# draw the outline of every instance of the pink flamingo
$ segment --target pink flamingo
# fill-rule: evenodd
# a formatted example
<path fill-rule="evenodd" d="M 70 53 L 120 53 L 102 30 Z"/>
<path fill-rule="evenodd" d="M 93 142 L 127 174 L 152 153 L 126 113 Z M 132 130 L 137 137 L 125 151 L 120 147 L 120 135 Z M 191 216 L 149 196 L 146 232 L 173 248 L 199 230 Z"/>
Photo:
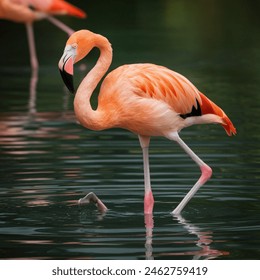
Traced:
<path fill-rule="evenodd" d="M 32 24 L 34 21 L 46 18 L 55 25 L 64 31 L 70 36 L 74 31 L 60 21 L 50 15 L 69 15 L 81 18 L 85 18 L 86 16 L 85 12 L 63 0 L 44 0 L 46 1 L 38 0 L 0 0 L 0 18 L 9 20 L 20 23 L 25 23 L 27 31 L 28 40 L 30 52 L 30 57 L 31 65 L 33 69 L 38 69 L 38 62 L 37 58 L 35 45 L 34 40 L 34 34 Z"/>
<path fill-rule="evenodd" d="M 144 195 L 144 214 L 151 214 L 153 210 L 154 200 L 151 187 L 150 178 L 148 149 L 151 136 L 163 136 L 171 140 L 176 141 L 201 169 L 201 176 L 195 184 L 172 213 L 178 215 L 198 190 L 212 175 L 212 169 L 197 156 L 183 141 L 179 136 L 179 130 L 194 124 L 217 123 L 222 125 L 228 135 L 236 134 L 236 130 L 232 123 L 223 110 L 211 101 L 203 94 L 187 79 L 183 76 L 165 67 L 152 64 L 130 64 L 119 67 L 108 74 L 101 85 L 98 101 L 98 106 L 96 110 L 92 109 L 90 102 L 91 95 L 98 84 L 107 71 L 112 61 L 112 49 L 109 41 L 104 37 L 86 30 L 81 30 L 73 34 L 68 40 L 63 54 L 59 62 L 59 68 L 64 81 L 70 91 L 74 93 L 73 80 L 73 64 L 82 59 L 95 47 L 100 48 L 100 56 L 96 64 L 83 80 L 79 86 L 74 99 L 74 108 L 77 119 L 84 127 L 94 130 L 101 130 L 116 127 L 126 129 L 138 135 L 143 153 L 145 194 Z"/>

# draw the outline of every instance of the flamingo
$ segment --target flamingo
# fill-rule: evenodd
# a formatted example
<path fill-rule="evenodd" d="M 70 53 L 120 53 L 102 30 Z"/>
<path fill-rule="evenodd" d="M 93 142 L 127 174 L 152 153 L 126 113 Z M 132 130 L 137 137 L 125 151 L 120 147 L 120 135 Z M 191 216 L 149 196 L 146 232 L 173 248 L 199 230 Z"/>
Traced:
<path fill-rule="evenodd" d="M 172 212 L 173 215 L 179 215 L 184 207 L 200 188 L 212 176 L 212 169 L 197 156 L 179 136 L 179 132 L 184 128 L 196 124 L 216 123 L 222 125 L 228 135 L 236 134 L 236 129 L 224 111 L 203 94 L 186 78 L 180 74 L 165 67 L 149 63 L 131 64 L 120 66 L 108 74 L 101 85 L 98 97 L 98 108 L 93 111 L 90 101 L 93 92 L 112 63 L 112 46 L 106 37 L 87 30 L 80 30 L 71 35 L 67 42 L 62 56 L 58 64 L 64 83 L 70 91 L 74 94 L 73 75 L 73 65 L 86 56 L 96 46 L 100 51 L 100 55 L 95 65 L 80 83 L 74 99 L 74 109 L 76 117 L 81 125 L 89 129 L 98 131 L 111 128 L 123 128 L 138 135 L 143 155 L 144 181 L 144 214 L 152 214 L 154 202 L 150 179 L 149 162 L 149 145 L 151 136 L 163 136 L 178 143 L 181 147 L 201 169 L 201 176 L 184 198 Z"/>
<path fill-rule="evenodd" d="M 35 45 L 34 40 L 34 34 L 32 24 L 32 22 L 46 18 L 55 25 L 64 31 L 70 36 L 74 31 L 60 21 L 50 15 L 69 15 L 81 18 L 86 18 L 86 13 L 80 9 L 72 5 L 65 1 L 61 0 L 44 0 L 46 1 L 38 0 L 0 0 L 0 18 L 9 20 L 20 23 L 25 23 L 26 27 L 29 46 L 30 54 L 30 58 L 32 69 L 38 69 L 38 62 L 37 58 Z"/>

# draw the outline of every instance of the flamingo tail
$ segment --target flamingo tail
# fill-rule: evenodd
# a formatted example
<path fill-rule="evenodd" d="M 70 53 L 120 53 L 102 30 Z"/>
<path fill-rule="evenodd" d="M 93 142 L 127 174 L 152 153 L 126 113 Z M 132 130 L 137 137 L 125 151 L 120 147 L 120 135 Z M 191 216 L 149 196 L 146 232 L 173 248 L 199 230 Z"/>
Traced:
<path fill-rule="evenodd" d="M 222 121 L 221 125 L 222 125 L 229 137 L 236 134 L 236 129 L 231 121 L 228 117 L 223 110 L 214 103 L 207 98 L 204 94 L 200 93 L 201 101 L 201 111 L 202 115 L 207 114 L 214 114 L 219 116 L 220 118 L 221 116 Z"/>

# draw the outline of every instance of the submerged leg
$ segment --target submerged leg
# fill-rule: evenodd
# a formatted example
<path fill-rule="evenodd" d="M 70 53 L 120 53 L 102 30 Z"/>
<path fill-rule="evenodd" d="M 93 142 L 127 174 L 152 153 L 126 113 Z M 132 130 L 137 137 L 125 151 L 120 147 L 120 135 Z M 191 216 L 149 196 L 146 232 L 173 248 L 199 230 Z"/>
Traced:
<path fill-rule="evenodd" d="M 84 197 L 80 199 L 79 198 L 78 204 L 81 205 L 92 203 L 94 203 L 98 209 L 101 213 L 105 213 L 108 209 L 103 202 L 99 199 L 95 193 L 91 192 L 89 193 Z"/>
<path fill-rule="evenodd" d="M 152 191 L 151 186 L 150 179 L 149 160 L 149 149 L 150 137 L 144 136 L 139 135 L 139 139 L 143 154 L 144 177 L 145 190 L 144 199 L 144 213 L 146 214 L 150 214 L 153 212 L 154 200 Z"/>
<path fill-rule="evenodd" d="M 32 23 L 26 23 L 26 26 L 28 41 L 30 53 L 30 58 L 31 66 L 33 70 L 37 70 L 38 68 L 38 63 L 36 51 L 34 36 L 33 27 Z"/>
<path fill-rule="evenodd" d="M 179 214 L 189 201 L 195 194 L 202 185 L 206 183 L 207 180 L 211 177 L 212 173 L 212 169 L 199 158 L 184 142 L 179 136 L 177 132 L 171 134 L 168 138 L 177 142 L 183 149 L 197 164 L 200 167 L 201 171 L 201 175 L 197 182 L 195 184 L 179 204 L 172 212 L 172 214 L 177 215 Z"/>

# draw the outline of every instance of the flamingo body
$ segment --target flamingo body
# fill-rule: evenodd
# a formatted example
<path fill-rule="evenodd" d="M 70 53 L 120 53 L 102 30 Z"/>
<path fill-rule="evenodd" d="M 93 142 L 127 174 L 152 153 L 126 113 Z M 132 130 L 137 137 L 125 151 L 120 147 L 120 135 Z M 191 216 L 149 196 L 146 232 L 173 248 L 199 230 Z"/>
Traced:
<path fill-rule="evenodd" d="M 151 188 L 148 151 L 151 136 L 163 136 L 176 141 L 201 169 L 201 176 L 189 192 L 175 209 L 172 214 L 179 214 L 188 202 L 202 185 L 211 177 L 212 169 L 206 164 L 183 142 L 178 133 L 184 128 L 194 124 L 215 123 L 221 124 L 229 136 L 236 134 L 236 130 L 232 123 L 223 110 L 204 95 L 186 78 L 180 74 L 165 67 L 148 63 L 123 65 L 109 73 L 105 78 L 101 86 L 98 98 L 98 106 L 96 110 L 92 109 L 90 102 L 91 95 L 100 81 L 107 71 L 112 61 L 112 49 L 108 40 L 104 37 L 86 30 L 81 30 L 73 34 L 68 40 L 62 57 L 59 62 L 59 67 L 64 81 L 70 91 L 74 92 L 73 79 L 73 64 L 85 57 L 93 47 L 100 48 L 100 56 L 94 68 L 88 73 L 79 86 L 74 101 L 74 108 L 76 116 L 80 123 L 87 128 L 94 130 L 101 130 L 116 127 L 126 129 L 138 135 L 143 152 L 145 193 L 144 202 L 144 212 L 148 214 L 152 213 L 154 200 Z"/>
<path fill-rule="evenodd" d="M 115 127 L 119 127 L 127 129 L 139 135 L 152 136 L 165 136 L 174 131 L 179 131 L 183 128 L 193 124 L 212 123 L 221 123 L 229 135 L 236 132 L 234 126 L 221 108 L 211 101 L 204 95 L 186 78 L 180 74 L 165 67 L 153 64 L 131 64 L 122 66 L 109 73 L 102 84 L 98 99 L 99 108 L 106 115 L 106 119 L 93 126 L 90 122 L 87 127 L 94 130 Z M 82 122 L 86 125 L 87 119 Z"/>

